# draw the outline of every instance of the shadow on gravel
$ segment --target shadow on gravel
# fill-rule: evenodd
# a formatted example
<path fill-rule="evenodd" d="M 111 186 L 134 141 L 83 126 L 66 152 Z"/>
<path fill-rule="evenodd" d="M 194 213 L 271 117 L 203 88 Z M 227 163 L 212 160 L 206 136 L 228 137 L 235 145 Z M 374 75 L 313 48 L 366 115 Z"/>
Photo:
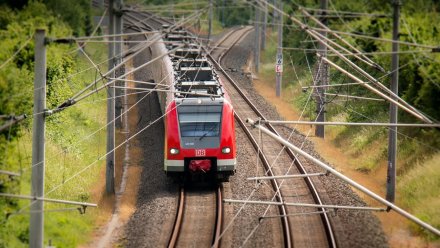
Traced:
<path fill-rule="evenodd" d="M 138 193 L 135 213 L 131 217 L 125 228 L 125 235 L 120 242 L 127 247 L 165 247 L 168 241 L 168 237 L 163 233 L 174 220 L 174 209 L 177 204 L 178 189 L 179 185 L 166 177 L 163 168 L 164 128 L 163 119 L 157 119 L 162 117 L 158 100 L 156 93 L 143 93 L 136 95 L 137 101 L 141 100 L 137 106 L 137 112 L 138 120 L 136 126 L 130 130 L 130 136 L 138 132 L 149 125 L 151 125 L 137 136 L 132 144 L 141 151 L 138 165 L 142 167 L 142 173 Z M 134 67 L 138 67 L 148 61 L 150 55 L 148 50 L 138 55 L 134 60 Z M 148 67 L 135 73 L 135 80 L 146 81 L 152 78 Z M 145 88 L 145 84 L 139 84 L 134 87 Z"/>

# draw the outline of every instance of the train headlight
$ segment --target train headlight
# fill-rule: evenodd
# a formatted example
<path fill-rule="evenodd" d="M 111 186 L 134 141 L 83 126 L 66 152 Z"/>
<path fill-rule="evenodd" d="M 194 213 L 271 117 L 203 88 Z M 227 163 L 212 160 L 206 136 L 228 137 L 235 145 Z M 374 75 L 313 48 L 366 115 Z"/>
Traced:
<path fill-rule="evenodd" d="M 174 155 L 178 154 L 179 152 L 179 150 L 175 148 L 171 148 L 170 151 L 171 154 Z"/>
<path fill-rule="evenodd" d="M 227 154 L 228 154 L 232 151 L 231 150 L 229 147 L 226 147 L 222 148 L 222 153 Z"/>

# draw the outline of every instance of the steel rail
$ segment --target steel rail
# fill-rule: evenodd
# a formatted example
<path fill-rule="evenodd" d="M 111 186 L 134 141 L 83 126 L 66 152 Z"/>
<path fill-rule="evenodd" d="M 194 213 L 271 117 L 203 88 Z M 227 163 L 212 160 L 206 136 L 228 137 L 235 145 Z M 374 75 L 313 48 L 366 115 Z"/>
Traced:
<path fill-rule="evenodd" d="M 278 207 L 281 216 L 283 216 L 281 219 L 285 247 L 289 248 L 293 246 L 293 238 L 290 234 L 290 222 L 287 217 L 287 208 L 283 205 L 279 205 Z M 244 121 L 236 114 L 233 115 L 249 139 L 251 143 L 256 151 L 262 151 L 257 141 L 252 134 L 248 126 L 246 126 Z M 261 152 L 257 153 L 264 167 L 267 172 L 267 175 L 273 177 L 274 175 L 269 162 L 266 156 Z M 276 192 L 280 187 L 275 179 L 270 180 L 272 186 Z M 276 200 L 280 202 L 284 202 L 282 195 L 280 193 L 276 195 Z"/>
<path fill-rule="evenodd" d="M 243 34 L 237 39 L 231 45 L 229 49 L 227 49 L 220 54 L 218 60 L 219 64 L 221 64 L 221 61 L 223 58 L 225 56 L 230 52 L 232 47 L 233 47 L 244 38 L 247 34 L 253 30 L 253 27 L 246 27 L 240 30 L 243 30 Z"/>
<path fill-rule="evenodd" d="M 257 115 L 257 116 L 263 120 L 267 120 L 264 116 L 244 93 L 233 79 L 209 53 L 206 57 L 210 58 L 213 63 L 217 68 L 225 77 L 232 85 Z M 337 247 L 336 239 L 333 230 L 329 217 L 326 211 L 322 208 L 317 208 L 323 213 L 320 216 L 323 223 L 329 244 L 330 247 Z M 312 196 L 316 203 L 320 205 L 324 205 L 322 201 L 315 186 L 309 177 L 304 178 L 305 182 L 310 190 Z M 290 148 L 284 148 L 290 158 L 293 160 L 295 165 L 302 175 L 307 173 L 304 167 L 299 161 Z M 269 123 L 265 123 L 266 127 L 277 135 L 279 136 L 279 134 L 273 126 Z"/>
<path fill-rule="evenodd" d="M 169 248 L 172 248 L 176 247 L 177 242 L 181 228 L 183 219 L 184 206 L 185 202 L 185 194 L 183 186 L 182 188 L 181 186 L 180 190 L 178 207 L 175 221 L 168 245 Z"/>
<path fill-rule="evenodd" d="M 281 220 L 285 247 L 289 248 L 293 246 L 293 238 L 290 231 L 291 230 L 289 218 L 287 218 L 287 210 L 285 206 L 279 205 L 278 209 L 282 217 Z M 252 134 L 249 128 L 246 126 L 244 122 L 236 112 L 234 116 L 236 120 L 239 124 L 245 133 L 248 137 L 251 143 L 256 151 L 262 151 L 257 141 Z M 271 168 L 270 163 L 264 153 L 259 152 L 259 157 L 266 171 L 269 176 L 275 176 Z M 228 80 L 234 85 L 233 79 L 228 76 L 225 72 L 221 66 L 219 62 L 214 59 L 209 52 L 207 55 L 215 64 L 227 77 Z M 226 51 L 229 51 L 242 37 L 248 33 L 248 30 L 244 30 L 246 31 L 234 41 Z M 270 180 L 272 186 L 275 192 L 277 192 L 280 186 L 276 180 Z M 280 191 L 276 196 L 277 201 L 283 202 L 284 201 Z M 218 61 L 222 60 L 220 59 L 228 52 L 224 52 L 219 55 Z M 242 31 L 242 29 L 238 29 L 234 32 Z M 243 94 L 239 91 L 243 98 L 246 100 Z M 223 43 L 227 40 L 225 39 L 221 42 Z M 231 37 L 232 33 L 228 36 Z"/>
<path fill-rule="evenodd" d="M 221 58 L 225 52 L 230 50 L 230 46 L 226 47 L 221 47 L 221 45 L 227 41 L 233 34 L 245 28 L 246 27 L 241 27 L 230 30 L 227 34 L 226 34 L 218 41 L 216 43 L 214 47 L 210 48 L 210 50 L 206 53 L 210 54 L 214 54 L 218 51 L 215 51 L 219 49 L 225 50 L 219 54 L 218 57 L 219 57 L 218 61 L 220 61 Z"/>
<path fill-rule="evenodd" d="M 223 199 L 222 188 L 220 184 L 217 188 L 217 192 L 216 193 L 217 197 L 216 206 L 217 211 L 216 212 L 216 221 L 215 230 L 212 243 L 212 248 L 218 248 L 220 245 L 220 240 L 219 238 L 222 232 L 223 222 Z"/>

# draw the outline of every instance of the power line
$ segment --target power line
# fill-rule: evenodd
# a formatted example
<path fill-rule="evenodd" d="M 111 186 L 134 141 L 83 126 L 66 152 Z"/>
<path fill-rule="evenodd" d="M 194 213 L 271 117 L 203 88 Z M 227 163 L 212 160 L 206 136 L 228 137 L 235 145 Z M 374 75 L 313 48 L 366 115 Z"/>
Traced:
<path fill-rule="evenodd" d="M 388 17 L 391 15 L 383 14 L 368 13 L 362 12 L 357 12 L 345 11 L 326 9 L 314 8 L 302 7 L 303 9 L 316 12 L 326 12 L 340 14 L 345 14 L 362 16 L 366 16 L 381 17 Z"/>
<path fill-rule="evenodd" d="M 22 114 L 24 115 L 16 116 L 12 116 L 10 117 L 8 122 L 7 122 L 1 126 L 0 127 L 0 132 L 1 132 L 20 122 L 24 120 L 28 117 L 26 114 Z"/>
<path fill-rule="evenodd" d="M 375 37 L 359 34 L 352 33 L 340 31 L 332 30 L 328 32 L 333 32 L 333 33 L 362 38 L 380 41 L 391 43 L 397 43 L 402 45 L 413 46 L 422 48 L 433 49 L 438 49 L 438 47 L 437 46 L 421 44 L 417 43 L 401 41 L 394 41 L 390 39 Z M 309 28 L 313 30 L 319 31 L 323 30 L 322 28 L 310 27 Z"/>
<path fill-rule="evenodd" d="M 20 53 L 21 50 L 25 48 L 28 44 L 34 37 L 34 33 L 32 34 L 31 34 L 29 38 L 22 44 L 16 52 L 4 62 L 0 65 L 0 69 L 1 69 L 5 66 Z"/>

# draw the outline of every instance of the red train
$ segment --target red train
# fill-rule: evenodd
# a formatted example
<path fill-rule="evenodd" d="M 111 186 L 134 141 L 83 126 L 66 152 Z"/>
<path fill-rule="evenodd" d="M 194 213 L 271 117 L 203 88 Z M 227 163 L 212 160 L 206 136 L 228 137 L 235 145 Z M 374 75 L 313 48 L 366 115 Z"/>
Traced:
<path fill-rule="evenodd" d="M 165 130 L 164 169 L 167 175 L 193 178 L 202 175 L 214 175 L 218 181 L 227 181 L 230 175 L 234 175 L 236 168 L 236 148 L 235 135 L 234 112 L 232 106 L 219 78 L 216 74 L 212 66 L 197 46 L 188 46 L 177 50 L 169 56 L 165 56 L 161 63 L 160 75 L 173 74 L 167 79 L 170 91 L 158 95 L 165 115 Z M 168 45 L 169 49 L 176 47 L 176 35 L 172 35 L 172 44 Z M 184 34 L 182 38 L 188 40 L 188 34 Z"/>

